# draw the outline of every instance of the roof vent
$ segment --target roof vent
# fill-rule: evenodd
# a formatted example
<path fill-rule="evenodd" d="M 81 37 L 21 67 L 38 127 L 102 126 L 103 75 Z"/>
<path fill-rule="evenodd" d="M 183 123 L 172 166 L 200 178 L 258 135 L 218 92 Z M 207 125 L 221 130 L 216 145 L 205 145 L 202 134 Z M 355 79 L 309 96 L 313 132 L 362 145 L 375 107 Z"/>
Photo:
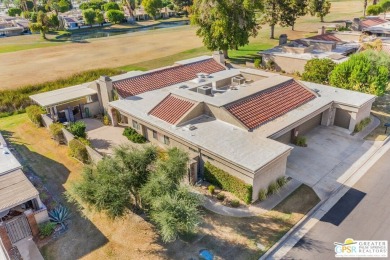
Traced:
<path fill-rule="evenodd" d="M 197 92 L 205 95 L 211 95 L 212 93 L 212 87 L 210 86 L 204 85 L 206 86 L 201 86 L 197 88 Z"/>
<path fill-rule="evenodd" d="M 312 90 L 316 93 L 319 93 L 321 91 L 318 89 L 314 89 Z"/>
<path fill-rule="evenodd" d="M 183 85 L 179 86 L 179 89 L 185 89 L 190 88 L 186 85 Z"/>
<path fill-rule="evenodd" d="M 241 76 L 236 76 L 232 78 L 232 85 L 240 85 L 245 83 L 245 78 Z"/>

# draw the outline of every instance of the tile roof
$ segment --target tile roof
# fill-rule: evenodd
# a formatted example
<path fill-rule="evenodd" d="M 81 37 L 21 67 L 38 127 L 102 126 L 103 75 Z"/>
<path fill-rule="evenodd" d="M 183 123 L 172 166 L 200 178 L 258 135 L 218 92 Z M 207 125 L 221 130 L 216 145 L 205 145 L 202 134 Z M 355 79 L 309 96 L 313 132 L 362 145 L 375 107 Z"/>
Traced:
<path fill-rule="evenodd" d="M 342 40 L 335 36 L 331 34 L 323 34 L 321 35 L 316 35 L 311 37 L 305 38 L 308 39 L 314 40 L 329 41 L 342 42 Z"/>
<path fill-rule="evenodd" d="M 226 106 L 227 110 L 247 127 L 253 129 L 294 109 L 315 98 L 314 94 L 298 83 L 294 80 L 290 80 L 277 86 L 265 90 L 259 93 L 232 104 Z"/>
<path fill-rule="evenodd" d="M 383 19 L 382 19 L 378 17 L 375 17 L 371 18 L 367 18 L 363 20 L 360 21 L 360 25 L 362 28 L 366 28 L 369 27 L 374 26 L 385 23 L 388 21 Z"/>
<path fill-rule="evenodd" d="M 184 65 L 179 65 L 155 71 L 119 81 L 113 82 L 113 86 L 118 92 L 121 97 L 125 97 L 137 95 L 146 92 L 162 88 L 187 81 L 195 78 L 197 73 L 206 73 L 210 74 L 225 70 L 225 67 L 215 61 L 215 60 L 211 58 L 209 59 L 200 61 Z"/>
<path fill-rule="evenodd" d="M 382 51 L 388 54 L 389 56 L 390 54 L 390 45 L 384 44 L 382 46 L 381 52 Z"/>
<path fill-rule="evenodd" d="M 184 114 L 192 108 L 195 104 L 194 102 L 190 101 L 170 95 L 169 95 L 155 107 L 151 110 L 149 114 L 165 121 L 171 124 L 175 124 Z"/>

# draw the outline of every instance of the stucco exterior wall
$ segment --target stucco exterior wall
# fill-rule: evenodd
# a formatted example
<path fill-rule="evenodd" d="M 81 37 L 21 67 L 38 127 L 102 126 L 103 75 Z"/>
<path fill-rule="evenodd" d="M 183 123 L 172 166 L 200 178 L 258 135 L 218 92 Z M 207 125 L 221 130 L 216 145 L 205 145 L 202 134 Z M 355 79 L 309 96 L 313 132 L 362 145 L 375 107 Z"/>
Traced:
<path fill-rule="evenodd" d="M 206 103 L 204 107 L 205 109 L 205 114 L 211 117 L 215 117 L 215 118 L 220 120 L 231 124 L 241 128 L 246 129 L 244 125 L 242 124 L 225 109 L 222 106 L 221 108 L 217 107 L 207 104 Z"/>
<path fill-rule="evenodd" d="M 46 208 L 44 209 L 38 210 L 34 212 L 33 212 L 36 222 L 38 225 L 45 222 L 49 221 L 49 218 L 48 213 Z"/>
<path fill-rule="evenodd" d="M 270 164 L 266 166 L 255 174 L 254 176 L 253 183 L 253 192 L 252 197 L 253 201 L 257 200 L 260 189 L 266 189 L 269 185 L 270 183 L 274 181 L 278 178 L 282 176 L 285 176 L 286 171 L 287 159 L 290 152 L 289 152 L 285 154 L 276 159 Z"/>
<path fill-rule="evenodd" d="M 277 72 L 282 70 L 288 73 L 292 73 L 296 72 L 303 73 L 304 71 L 304 67 L 307 62 L 307 60 L 293 58 L 280 56 L 267 55 L 263 55 L 262 64 L 264 66 L 265 66 L 268 60 L 272 60 L 275 64 Z"/>
<path fill-rule="evenodd" d="M 100 114 L 102 113 L 99 102 L 97 100 L 96 102 L 88 103 L 89 104 L 84 104 L 83 118 L 84 117 L 86 117 L 85 108 L 88 108 L 89 110 L 90 117 L 94 117 L 92 116 Z"/>
<path fill-rule="evenodd" d="M 177 123 L 177 125 L 180 125 L 192 119 L 201 116 L 203 113 L 204 115 L 204 106 L 205 106 L 203 102 L 199 102 L 201 103 L 196 104 L 194 108 L 193 108 L 189 111 L 181 118 L 179 120 Z"/>

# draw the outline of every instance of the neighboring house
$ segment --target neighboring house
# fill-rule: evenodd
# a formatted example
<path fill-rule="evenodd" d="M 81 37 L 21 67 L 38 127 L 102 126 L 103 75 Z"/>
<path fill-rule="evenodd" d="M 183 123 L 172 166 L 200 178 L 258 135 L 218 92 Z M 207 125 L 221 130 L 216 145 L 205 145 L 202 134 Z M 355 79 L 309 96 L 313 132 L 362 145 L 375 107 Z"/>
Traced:
<path fill-rule="evenodd" d="M 254 69 L 226 69 L 222 53 L 215 53 L 213 57 L 205 56 L 177 62 L 172 66 L 146 72 L 136 71 L 110 78 L 103 76 L 98 80 L 89 84 L 89 88 L 98 89 L 97 93 L 103 109 L 109 116 L 114 126 L 121 125 L 129 126 L 135 129 L 152 143 L 164 147 L 179 147 L 190 154 L 189 179 L 194 182 L 203 175 L 204 163 L 209 162 L 230 174 L 253 186 L 253 201 L 257 200 L 259 190 L 265 188 L 278 177 L 285 175 L 287 158 L 292 148 L 291 144 L 295 139 L 320 125 L 327 126 L 338 126 L 349 132 L 353 131 L 356 124 L 370 115 L 371 107 L 375 96 L 307 82 L 297 81 L 292 78 Z"/>
<path fill-rule="evenodd" d="M 263 51 L 258 52 L 262 58 L 262 65 L 266 67 L 270 66 L 279 71 L 284 71 L 288 73 L 293 73 L 297 72 L 302 73 L 304 72 L 304 67 L 309 60 L 316 58 L 327 58 L 332 60 L 338 64 L 347 60 L 349 55 L 354 53 L 359 49 L 360 45 L 358 42 L 345 42 L 339 38 L 339 36 L 352 38 L 351 34 L 347 33 L 335 34 L 326 34 L 324 26 L 320 30 L 318 35 L 311 37 L 292 41 L 288 43 L 285 34 L 281 39 L 279 46 Z"/>
<path fill-rule="evenodd" d="M 0 239 L 1 243 L 0 248 L 3 247 L 8 254 L 15 243 L 26 237 L 38 235 L 38 224 L 48 221 L 48 215 L 46 207 L 39 198 L 39 193 L 22 171 L 22 166 L 12 154 L 1 134 L 0 135 Z"/>
<path fill-rule="evenodd" d="M 60 27 L 64 29 L 72 30 L 74 29 L 78 29 L 83 26 L 84 26 L 84 22 L 81 10 L 77 10 L 73 9 L 72 10 L 64 13 L 60 13 L 58 17 L 60 22 Z"/>
<path fill-rule="evenodd" d="M 384 19 L 380 18 L 376 16 L 369 16 L 361 19 L 356 17 L 353 21 L 352 28 L 357 31 L 361 31 L 363 34 L 370 35 L 378 37 L 389 37 L 390 35 L 390 22 Z"/>
<path fill-rule="evenodd" d="M 137 21 L 150 19 L 150 17 L 146 12 L 143 7 L 144 6 L 139 6 L 141 7 L 136 8 L 133 12 L 134 19 Z M 169 7 L 163 7 L 165 8 L 161 8 L 159 13 L 156 18 L 166 18 L 175 17 L 177 14 L 177 12 L 168 8 Z M 129 11 L 127 7 L 123 6 L 123 8 L 126 20 L 130 21 L 131 19 Z"/>
<path fill-rule="evenodd" d="M 0 15 L 0 36 L 15 36 L 24 34 L 29 32 L 29 26 L 28 28 L 29 21 L 26 19 L 19 17 L 13 17 L 6 15 Z"/>

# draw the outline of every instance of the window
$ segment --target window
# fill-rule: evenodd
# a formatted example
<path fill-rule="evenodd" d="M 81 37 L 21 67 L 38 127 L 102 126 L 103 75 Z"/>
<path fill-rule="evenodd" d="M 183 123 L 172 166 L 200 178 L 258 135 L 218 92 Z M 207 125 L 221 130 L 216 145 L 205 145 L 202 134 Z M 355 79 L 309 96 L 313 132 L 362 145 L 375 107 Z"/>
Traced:
<path fill-rule="evenodd" d="M 134 129 L 138 130 L 139 129 L 139 125 L 137 121 L 132 120 L 132 124 Z"/>
<path fill-rule="evenodd" d="M 153 138 L 155 139 L 159 138 L 157 136 L 157 131 L 153 130 Z"/>
<path fill-rule="evenodd" d="M 169 137 L 164 135 L 164 144 L 169 145 L 170 143 Z"/>
<path fill-rule="evenodd" d="M 93 101 L 92 100 L 92 96 L 88 95 L 90 96 L 86 96 L 86 102 L 88 103 L 92 103 Z"/>

